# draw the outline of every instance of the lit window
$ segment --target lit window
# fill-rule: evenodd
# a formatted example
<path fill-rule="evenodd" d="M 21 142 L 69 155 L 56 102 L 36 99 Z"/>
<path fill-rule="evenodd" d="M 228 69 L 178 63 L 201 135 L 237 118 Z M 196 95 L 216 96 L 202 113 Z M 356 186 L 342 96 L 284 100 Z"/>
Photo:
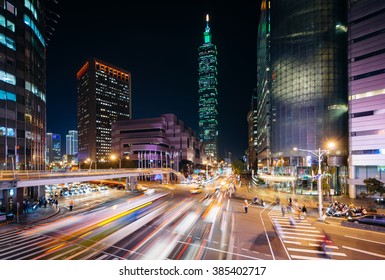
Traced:
<path fill-rule="evenodd" d="M 6 72 L 0 70 L 0 81 L 1 81 L 14 85 L 16 85 L 16 77 L 13 75 Z"/>
<path fill-rule="evenodd" d="M 15 15 L 17 15 L 17 8 L 16 10 L 15 6 L 8 2 L 6 2 L 5 8 L 9 11 Z"/>

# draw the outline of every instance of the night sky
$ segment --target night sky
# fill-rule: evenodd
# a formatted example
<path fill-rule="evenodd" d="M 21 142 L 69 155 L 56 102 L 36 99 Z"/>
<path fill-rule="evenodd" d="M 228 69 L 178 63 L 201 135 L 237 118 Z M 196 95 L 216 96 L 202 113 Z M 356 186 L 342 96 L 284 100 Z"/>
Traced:
<path fill-rule="evenodd" d="M 132 74 L 132 102 L 133 118 L 157 117 L 166 113 L 173 113 L 198 133 L 198 48 L 203 42 L 203 34 L 206 24 L 205 19 L 206 13 L 210 15 L 210 26 L 213 37 L 212 42 L 217 46 L 218 52 L 219 131 L 218 150 L 220 157 L 225 157 L 227 152 L 232 152 L 232 160 L 241 157 L 248 146 L 247 127 L 247 113 L 250 108 L 251 96 L 256 83 L 256 57 L 257 31 L 260 1 L 243 0 L 237 1 L 123 1 L 111 0 L 102 2 L 88 1 L 61 0 L 56 10 L 60 16 L 47 47 L 47 132 L 59 133 L 64 139 L 69 130 L 77 130 L 76 105 L 76 73 L 89 57 L 96 57 L 126 70 Z"/>

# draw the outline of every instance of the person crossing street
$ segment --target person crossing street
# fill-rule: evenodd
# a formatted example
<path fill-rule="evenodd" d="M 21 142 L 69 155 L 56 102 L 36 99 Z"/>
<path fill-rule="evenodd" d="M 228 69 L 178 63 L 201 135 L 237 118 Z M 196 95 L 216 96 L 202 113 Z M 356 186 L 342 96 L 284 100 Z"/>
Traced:
<path fill-rule="evenodd" d="M 69 203 L 69 204 L 70 209 L 68 210 L 72 211 L 74 205 L 74 201 L 71 199 Z"/>

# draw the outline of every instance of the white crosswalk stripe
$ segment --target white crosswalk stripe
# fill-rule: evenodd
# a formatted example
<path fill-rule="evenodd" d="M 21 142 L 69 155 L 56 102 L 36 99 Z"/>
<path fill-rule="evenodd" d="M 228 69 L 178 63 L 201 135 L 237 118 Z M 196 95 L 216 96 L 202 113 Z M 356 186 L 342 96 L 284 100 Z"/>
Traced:
<path fill-rule="evenodd" d="M 324 234 L 309 222 L 306 218 L 300 219 L 295 214 L 287 214 L 283 217 L 279 209 L 274 209 L 269 215 L 274 226 L 289 254 L 291 259 L 306 260 L 320 260 L 337 258 L 343 259 L 348 256 L 345 254 L 334 250 L 339 250 L 339 247 L 333 245 L 327 246 L 326 252 L 319 250 L 319 245 L 322 241 Z"/>

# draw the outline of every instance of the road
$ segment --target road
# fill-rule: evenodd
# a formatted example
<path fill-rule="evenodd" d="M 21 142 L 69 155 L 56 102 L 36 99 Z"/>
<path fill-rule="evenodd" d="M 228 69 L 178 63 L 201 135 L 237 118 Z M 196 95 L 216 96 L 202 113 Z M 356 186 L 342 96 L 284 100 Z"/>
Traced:
<path fill-rule="evenodd" d="M 207 186 L 200 194 L 190 194 L 191 185 L 174 185 L 174 189 L 165 188 L 161 186 L 157 187 L 155 193 L 151 195 L 112 190 L 101 193 L 75 197 L 75 211 L 65 211 L 51 219 L 38 224 L 0 233 L 0 260 L 17 259 L 25 260 L 30 259 L 75 259 L 126 259 L 147 260 L 178 259 L 191 260 L 288 260 L 321 259 L 360 260 L 385 259 L 385 234 L 343 227 L 337 222 L 321 223 L 316 220 L 316 216 L 309 216 L 299 220 L 296 214 L 287 213 L 282 217 L 281 208 L 270 199 L 265 206 L 251 205 L 247 214 L 243 208 L 243 200 L 235 196 L 227 197 L 225 191 L 230 182 L 228 178 L 222 178 Z M 326 232 L 333 242 L 326 254 L 316 248 Z M 273 198 L 275 194 L 265 190 L 252 189 L 253 192 Z M 64 207 L 69 204 L 64 199 L 59 203 Z M 289 218 L 295 218 L 295 223 L 291 224 Z M 206 194 L 212 194 L 210 198 L 205 198 Z"/>

